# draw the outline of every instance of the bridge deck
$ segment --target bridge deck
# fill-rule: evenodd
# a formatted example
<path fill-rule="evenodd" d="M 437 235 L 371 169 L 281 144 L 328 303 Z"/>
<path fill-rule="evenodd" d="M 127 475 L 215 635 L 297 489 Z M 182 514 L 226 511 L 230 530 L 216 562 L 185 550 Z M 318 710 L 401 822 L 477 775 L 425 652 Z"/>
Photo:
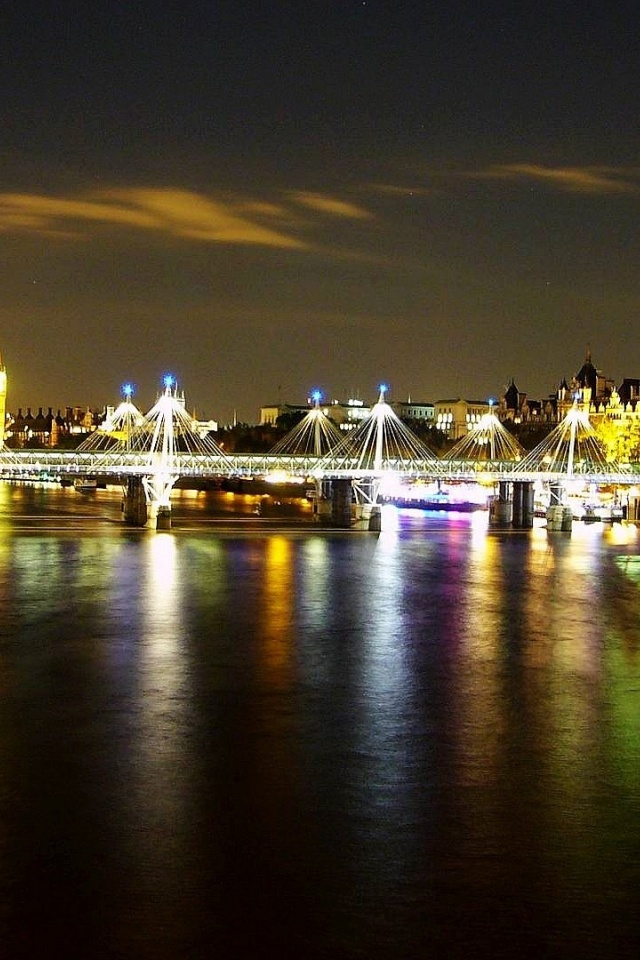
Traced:
<path fill-rule="evenodd" d="M 38 479 L 42 480 L 94 476 L 110 478 L 115 482 L 128 476 L 148 476 L 160 471 L 178 477 L 257 477 L 280 473 L 313 479 L 382 477 L 390 473 L 404 479 L 498 482 L 502 480 L 561 482 L 574 478 L 600 484 L 633 485 L 640 482 L 640 473 L 631 468 L 613 473 L 575 468 L 571 475 L 564 473 L 523 470 L 514 462 L 477 462 L 396 460 L 383 462 L 379 471 L 345 463 L 344 458 L 333 464 L 330 458 L 307 455 L 239 454 L 235 455 L 183 453 L 176 453 L 169 465 L 155 453 L 67 451 L 47 450 L 10 450 L 4 447 L 0 452 L 0 479 Z"/>

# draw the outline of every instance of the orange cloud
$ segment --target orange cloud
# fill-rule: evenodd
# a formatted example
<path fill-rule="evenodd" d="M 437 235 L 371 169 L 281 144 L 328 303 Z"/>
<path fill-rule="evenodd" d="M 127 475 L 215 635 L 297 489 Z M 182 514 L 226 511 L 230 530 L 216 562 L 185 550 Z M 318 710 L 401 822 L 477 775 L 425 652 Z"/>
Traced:
<path fill-rule="evenodd" d="M 242 212 L 241 206 L 211 198 L 186 190 L 148 188 L 140 189 L 113 190 L 78 198 L 55 198 L 39 195 L 10 193 L 0 194 L 0 230 L 68 235 L 69 224 L 114 224 L 159 232 L 172 236 L 211 242 L 233 244 L 252 244 L 282 248 L 304 248 L 308 245 L 297 237 L 262 222 L 274 218 L 274 209 L 255 210 L 253 216 Z"/>
<path fill-rule="evenodd" d="M 312 192 L 298 191 L 289 194 L 294 201 L 306 207 L 324 214 L 356 220 L 371 219 L 372 214 L 350 202 Z"/>
<path fill-rule="evenodd" d="M 549 183 L 565 191 L 594 194 L 631 193 L 640 193 L 640 185 L 632 178 L 636 175 L 635 171 L 619 171 L 614 168 L 602 167 L 549 167 L 537 164 L 522 163 L 516 164 L 496 165 L 478 173 L 467 175 L 476 178 L 497 179 L 504 180 L 531 179 Z"/>
<path fill-rule="evenodd" d="M 36 218 L 48 226 L 73 220 L 134 225 L 139 227 L 154 228 L 158 226 L 157 222 L 143 212 L 92 200 L 62 199 L 26 194 L 1 194 L 0 199 L 0 224 L 15 216 Z"/>
<path fill-rule="evenodd" d="M 132 205 L 150 215 L 160 223 L 163 229 L 174 235 L 206 241 L 226 243 L 253 244 L 276 247 L 301 248 L 307 245 L 303 241 L 263 225 L 237 211 L 231 203 L 218 201 L 186 190 L 170 189 L 130 189 L 111 192 L 107 195 L 118 201 Z"/>

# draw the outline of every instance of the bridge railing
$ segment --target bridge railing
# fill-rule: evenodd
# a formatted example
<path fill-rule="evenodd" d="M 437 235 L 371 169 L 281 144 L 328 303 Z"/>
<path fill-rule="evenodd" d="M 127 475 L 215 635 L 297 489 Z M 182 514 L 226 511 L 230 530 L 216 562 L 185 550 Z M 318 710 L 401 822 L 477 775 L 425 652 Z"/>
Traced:
<path fill-rule="evenodd" d="M 377 477 L 393 472 L 408 481 L 416 479 L 494 482 L 511 479 L 566 482 L 571 479 L 590 479 L 599 484 L 631 485 L 640 482 L 640 465 L 635 464 L 602 471 L 595 471 L 592 465 L 576 463 L 572 476 L 557 471 L 523 470 L 518 463 L 494 461 L 417 461 L 385 460 L 378 471 L 358 463 L 356 458 L 342 457 L 335 461 L 326 456 L 318 457 L 311 454 L 212 454 L 177 452 L 171 464 L 176 476 L 193 477 L 265 477 L 277 473 L 311 479 L 351 478 L 355 480 Z M 5 447 L 0 450 L 0 478 L 56 480 L 66 477 L 102 476 L 117 479 L 132 475 L 147 476 L 153 473 L 156 466 L 153 453 L 136 453 L 124 450 L 111 452 L 43 450 L 11 450 Z"/>

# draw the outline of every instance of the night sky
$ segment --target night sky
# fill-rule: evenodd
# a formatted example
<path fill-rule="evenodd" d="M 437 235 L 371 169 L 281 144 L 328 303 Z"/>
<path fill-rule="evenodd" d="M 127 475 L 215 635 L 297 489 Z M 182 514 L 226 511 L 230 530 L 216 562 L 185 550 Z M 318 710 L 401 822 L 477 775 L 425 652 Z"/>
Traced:
<path fill-rule="evenodd" d="M 621 3 L 509 3 L 354 0 L 279 2 L 30 2 L 4 3 L 0 42 L 2 142 L 0 190 L 0 346 L 10 377 L 8 407 L 114 404 L 126 379 L 136 383 L 136 403 L 146 411 L 154 401 L 164 373 L 173 372 L 198 416 L 256 421 L 261 404 L 304 401 L 314 386 L 331 398 L 373 398 L 382 379 L 390 384 L 392 399 L 496 398 L 513 377 L 521 391 L 542 398 L 579 369 L 589 344 L 595 365 L 614 380 L 639 376 L 640 47 L 636 8 Z"/>

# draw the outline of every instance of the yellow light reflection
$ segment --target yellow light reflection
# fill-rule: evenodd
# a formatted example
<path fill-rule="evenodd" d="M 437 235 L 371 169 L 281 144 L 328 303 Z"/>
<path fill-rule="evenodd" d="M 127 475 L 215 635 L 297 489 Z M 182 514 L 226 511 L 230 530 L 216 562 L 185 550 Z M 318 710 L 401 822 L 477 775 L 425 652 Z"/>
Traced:
<path fill-rule="evenodd" d="M 291 679 L 292 638 L 293 572 L 292 567 L 293 553 L 291 540 L 283 536 L 272 536 L 267 541 L 265 562 L 262 619 L 261 617 L 263 643 L 261 648 L 269 682 L 278 686 L 285 686 Z"/>
<path fill-rule="evenodd" d="M 617 546 L 624 546 L 637 543 L 638 539 L 638 529 L 634 524 L 622 523 L 613 523 L 606 526 L 603 532 L 603 539 L 605 543 Z"/>
<path fill-rule="evenodd" d="M 471 542 L 473 550 L 483 552 L 486 544 L 488 540 L 487 535 L 489 516 L 488 511 L 473 511 L 470 517 Z"/>

